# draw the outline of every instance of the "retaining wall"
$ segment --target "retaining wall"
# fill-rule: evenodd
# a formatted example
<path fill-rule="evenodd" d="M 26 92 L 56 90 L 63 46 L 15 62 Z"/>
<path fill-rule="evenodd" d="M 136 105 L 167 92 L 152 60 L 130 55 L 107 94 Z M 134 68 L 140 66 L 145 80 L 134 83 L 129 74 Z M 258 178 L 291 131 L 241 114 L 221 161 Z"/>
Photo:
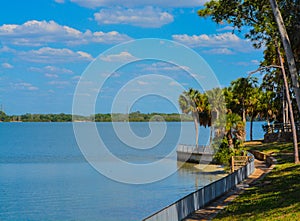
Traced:
<path fill-rule="evenodd" d="M 172 221 L 181 220 L 197 210 L 203 208 L 212 201 L 221 196 L 230 190 L 234 188 L 241 182 L 254 172 L 255 168 L 254 163 L 254 158 L 252 157 L 250 162 L 245 166 L 223 178 L 212 183 L 192 193 L 172 204 L 167 207 L 144 219 L 144 221 Z"/>
<path fill-rule="evenodd" d="M 269 155 L 268 155 L 256 150 L 249 150 L 249 152 L 253 154 L 256 159 L 263 161 L 265 161 L 267 166 L 269 167 L 275 164 L 277 164 L 277 160 L 273 157 Z"/>

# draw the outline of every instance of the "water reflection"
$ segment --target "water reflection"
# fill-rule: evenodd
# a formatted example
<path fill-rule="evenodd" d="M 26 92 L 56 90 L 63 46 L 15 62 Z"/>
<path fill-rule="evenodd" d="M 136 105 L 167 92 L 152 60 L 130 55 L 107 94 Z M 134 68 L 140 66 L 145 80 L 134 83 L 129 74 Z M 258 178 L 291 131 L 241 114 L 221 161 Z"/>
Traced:
<path fill-rule="evenodd" d="M 196 190 L 210 183 L 223 177 L 229 174 L 225 172 L 223 167 L 219 165 L 211 164 L 207 165 L 193 164 L 195 163 L 179 162 L 178 160 L 177 165 L 179 169 L 177 173 L 179 174 L 177 175 L 183 177 L 192 174 L 194 175 L 194 182 L 195 190 Z"/>

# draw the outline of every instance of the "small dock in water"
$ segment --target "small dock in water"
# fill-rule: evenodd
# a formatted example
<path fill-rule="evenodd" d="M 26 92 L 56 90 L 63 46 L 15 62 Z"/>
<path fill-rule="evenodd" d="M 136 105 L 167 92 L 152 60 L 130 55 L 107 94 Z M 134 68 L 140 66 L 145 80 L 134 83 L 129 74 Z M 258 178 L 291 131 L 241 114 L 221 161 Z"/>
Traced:
<path fill-rule="evenodd" d="M 178 161 L 194 163 L 208 163 L 212 161 L 214 153 L 214 151 L 211 146 L 197 145 L 199 146 L 191 145 L 179 144 L 177 147 L 177 159 Z"/>

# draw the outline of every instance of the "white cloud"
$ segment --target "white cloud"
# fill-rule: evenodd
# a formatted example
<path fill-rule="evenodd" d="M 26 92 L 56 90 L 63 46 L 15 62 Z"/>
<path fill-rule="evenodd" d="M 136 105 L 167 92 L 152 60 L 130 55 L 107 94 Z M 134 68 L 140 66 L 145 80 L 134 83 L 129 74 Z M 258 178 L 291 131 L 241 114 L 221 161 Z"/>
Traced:
<path fill-rule="evenodd" d="M 233 31 L 234 29 L 234 27 L 230 26 L 227 26 L 217 29 L 218 32 L 227 31 Z"/>
<path fill-rule="evenodd" d="M 224 44 L 230 44 L 238 42 L 242 40 L 237 36 L 235 34 L 229 33 L 223 33 L 225 34 L 211 35 L 204 34 L 200 35 L 194 35 L 190 36 L 186 34 L 180 35 L 174 35 L 172 36 L 174 40 L 192 47 L 203 47 L 220 46 L 224 46 Z"/>
<path fill-rule="evenodd" d="M 121 0 L 123 1 L 117 0 L 69 0 L 72 2 L 84 7 L 93 8 L 102 7 L 106 6 L 111 7 L 118 5 L 118 6 L 133 7 L 146 6 L 148 5 L 164 7 L 197 7 L 201 6 L 206 2 L 209 0 L 156 0 L 142 0 L 144 1 L 138 0 Z"/>
<path fill-rule="evenodd" d="M 104 56 L 100 56 L 100 59 L 104 61 L 111 62 L 127 62 L 132 61 L 136 59 L 137 58 L 133 56 L 133 55 L 128 52 L 122 52 L 119 54 L 115 54 Z"/>
<path fill-rule="evenodd" d="M 235 65 L 244 66 L 246 67 L 247 66 L 253 66 L 253 65 L 257 66 L 261 63 L 257 60 L 252 60 L 250 61 L 244 61 L 232 63 Z"/>
<path fill-rule="evenodd" d="M 63 0 L 55 0 L 56 3 L 65 3 L 65 1 Z"/>
<path fill-rule="evenodd" d="M 0 48 L 0 53 L 14 53 L 17 51 L 6 46 L 2 46 L 4 47 Z"/>
<path fill-rule="evenodd" d="M 76 52 L 66 48 L 60 49 L 52 48 L 48 47 L 44 47 L 37 50 L 24 51 L 17 54 L 19 55 L 20 59 L 32 62 L 41 63 L 63 63 L 67 62 L 90 61 L 93 59 L 92 56 L 84 52 L 80 51 Z"/>
<path fill-rule="evenodd" d="M 61 68 L 53 66 L 46 66 L 43 68 L 47 71 L 58 73 L 68 74 L 72 74 L 75 73 L 71 70 L 65 68 Z"/>
<path fill-rule="evenodd" d="M 228 55 L 233 54 L 235 53 L 231 50 L 227 48 L 217 48 L 215 49 L 207 50 L 203 51 L 204 53 L 211 54 L 223 54 Z"/>
<path fill-rule="evenodd" d="M 50 78 L 58 78 L 58 75 L 57 74 L 53 74 L 47 73 L 46 72 L 45 77 Z"/>
<path fill-rule="evenodd" d="M 62 68 L 54 66 L 48 65 L 49 66 L 40 67 L 42 68 L 34 67 L 29 68 L 30 72 L 31 71 L 42 73 L 46 73 L 59 74 L 74 74 L 74 72 L 73 71 L 66 68 Z"/>
<path fill-rule="evenodd" d="M 189 71 L 190 69 L 189 67 L 185 66 L 181 66 L 169 63 L 163 62 L 158 62 L 148 65 L 144 65 L 145 67 L 144 66 L 143 70 L 148 71 L 154 71 L 158 72 L 163 71 Z"/>
<path fill-rule="evenodd" d="M 13 67 L 14 66 L 8 63 L 2 63 L 1 66 L 6 69 L 12 69 Z"/>
<path fill-rule="evenodd" d="M 56 88 L 58 88 L 62 89 L 68 86 L 69 84 L 70 86 L 70 82 L 68 81 L 64 81 L 55 80 L 48 82 L 48 84 Z"/>
<path fill-rule="evenodd" d="M 163 12 L 161 9 L 155 8 L 151 6 L 147 6 L 147 7 L 135 9 L 131 8 L 126 9 L 122 8 L 118 8 L 102 9 L 97 13 L 93 14 L 95 19 L 99 24 L 129 24 L 134 26 L 154 28 L 158 28 L 169 23 L 173 22 L 174 20 L 173 16 L 167 12 Z"/>
<path fill-rule="evenodd" d="M 89 43 L 87 42 L 106 44 L 114 44 L 123 42 L 131 40 L 132 39 L 128 36 L 124 34 L 120 34 L 120 33 L 116 31 L 106 32 L 98 31 L 93 33 L 89 30 L 87 30 L 83 35 L 82 42 L 80 43 Z"/>
<path fill-rule="evenodd" d="M 60 25 L 54 21 L 42 21 L 32 20 L 28 21 L 21 25 L 11 24 L 7 24 L 0 26 L 0 39 L 2 43 L 15 45 L 32 46 L 38 46 L 47 45 L 50 43 L 63 43 L 68 45 L 77 44 L 99 43 L 106 44 L 113 44 L 120 43 L 132 39 L 128 36 L 115 31 L 107 32 L 103 32 L 99 31 L 94 33 L 89 30 L 82 32 L 76 29 L 66 26 Z"/>
<path fill-rule="evenodd" d="M 178 86 L 179 84 L 179 83 L 175 81 L 171 81 L 169 84 L 169 86 Z"/>
<path fill-rule="evenodd" d="M 76 53 L 80 55 L 82 58 L 86 58 L 88 60 L 93 60 L 93 57 L 89 54 L 85 52 L 81 51 L 77 51 Z"/>
<path fill-rule="evenodd" d="M 63 86 L 71 84 L 67 81 L 51 81 L 47 83 L 50 85 L 52 85 Z"/>
<path fill-rule="evenodd" d="M 208 35 L 204 34 L 200 35 L 194 35 L 190 36 L 185 34 L 181 35 L 174 35 L 172 36 L 174 40 L 190 47 L 197 48 L 212 48 L 208 50 L 215 50 L 215 53 L 220 53 L 223 49 L 223 53 L 230 53 L 230 51 L 235 52 L 235 51 L 242 52 L 248 52 L 254 49 L 252 48 L 251 43 L 247 41 L 240 38 L 236 35 L 232 33 L 228 32 L 227 33 L 219 34 Z"/>
<path fill-rule="evenodd" d="M 81 76 L 79 75 L 72 77 L 73 80 L 77 80 L 81 79 Z"/>
<path fill-rule="evenodd" d="M 257 65 L 261 64 L 260 63 L 260 61 L 256 60 L 251 60 L 251 63 Z"/>
<path fill-rule="evenodd" d="M 147 82 L 138 80 L 137 83 L 138 85 L 142 85 L 142 86 L 150 84 Z"/>
<path fill-rule="evenodd" d="M 12 86 L 13 88 L 19 90 L 25 90 L 34 91 L 39 89 L 40 88 L 36 87 L 29 83 L 23 82 L 19 83 L 12 84 Z"/>

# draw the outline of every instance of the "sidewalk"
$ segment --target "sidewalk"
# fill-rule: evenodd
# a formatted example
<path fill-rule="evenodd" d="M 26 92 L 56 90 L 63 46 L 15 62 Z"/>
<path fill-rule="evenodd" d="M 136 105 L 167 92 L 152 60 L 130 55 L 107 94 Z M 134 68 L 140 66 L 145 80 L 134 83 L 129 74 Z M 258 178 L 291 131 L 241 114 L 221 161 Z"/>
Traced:
<path fill-rule="evenodd" d="M 232 201 L 239 195 L 244 192 L 244 190 L 248 188 L 249 186 L 254 184 L 261 179 L 274 168 L 274 165 L 268 168 L 265 163 L 266 162 L 262 161 L 255 160 L 255 170 L 253 174 L 252 174 L 245 180 L 240 184 L 239 183 L 235 189 L 230 191 L 223 196 L 217 199 L 204 208 L 199 210 L 198 210 L 183 220 L 185 221 L 189 221 L 210 220 L 212 219 L 223 209 Z"/>

